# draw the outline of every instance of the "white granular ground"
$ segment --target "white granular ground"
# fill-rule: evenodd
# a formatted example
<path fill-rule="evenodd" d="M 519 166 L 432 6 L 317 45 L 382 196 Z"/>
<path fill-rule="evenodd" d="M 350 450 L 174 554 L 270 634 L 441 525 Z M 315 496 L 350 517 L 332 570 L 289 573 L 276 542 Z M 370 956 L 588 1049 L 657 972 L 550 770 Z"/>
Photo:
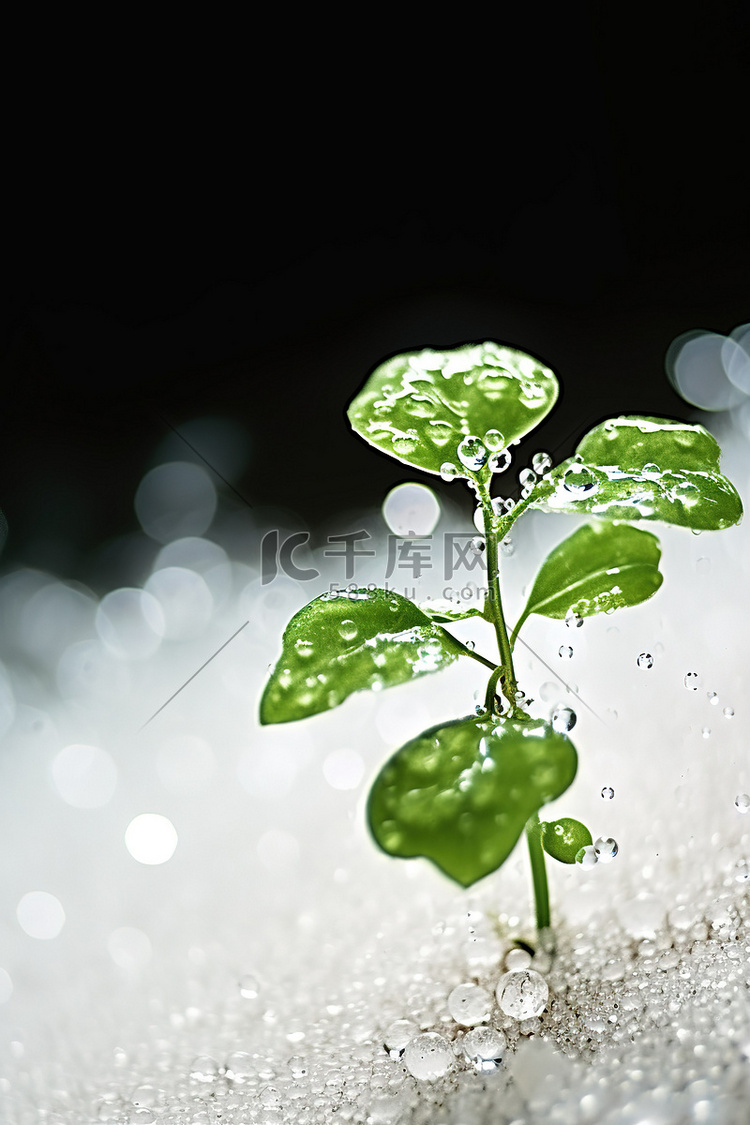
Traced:
<path fill-rule="evenodd" d="M 597 836 L 617 840 L 617 857 L 587 870 L 548 863 L 558 946 L 554 956 L 540 950 L 528 966 L 546 980 L 550 998 L 541 1016 L 519 1023 L 499 1011 L 494 990 L 507 967 L 524 968 L 516 941 L 534 942 L 527 860 L 522 845 L 502 870 L 466 892 L 454 887 L 426 860 L 397 861 L 378 853 L 366 834 L 363 809 L 369 783 L 388 754 L 427 725 L 472 712 L 485 675 L 473 662 L 376 695 L 355 696 L 336 710 L 301 723 L 260 729 L 256 703 L 288 616 L 340 576 L 318 552 L 319 583 L 298 583 L 283 577 L 263 588 L 250 560 L 228 559 L 210 535 L 168 547 L 144 598 L 123 592 L 98 603 L 85 589 L 25 570 L 0 580 L 0 730 L 0 801 L 3 865 L 0 923 L 0 1119 L 10 1125 L 327 1123 L 465 1125 L 747 1123 L 750 1096 L 750 823 L 737 796 L 750 792 L 747 597 L 750 544 L 746 525 L 703 536 L 653 525 L 662 543 L 665 584 L 654 600 L 574 628 L 535 617 L 527 624 L 516 670 L 536 716 L 571 706 L 581 767 L 574 785 L 545 815 L 580 817 Z M 516 528 L 514 554 L 502 560 L 509 620 L 523 605 L 522 589 L 547 551 L 576 525 L 565 517 L 533 515 Z M 459 984 L 477 983 L 491 995 L 489 1021 L 508 1041 L 502 1062 L 475 1070 L 460 1043 L 470 1031 L 450 1017 L 447 998 Z M 416 1080 L 384 1040 L 397 1019 L 448 1040 L 433 1056 L 447 1071 L 432 1081 Z M 727 429 L 723 467 L 747 498 L 748 446 Z M 490 654 L 488 627 L 470 620 L 455 631 Z M 456 526 L 456 484 L 439 491 L 448 504 L 435 534 Z M 383 582 L 384 546 L 356 578 Z M 420 579 L 418 596 L 442 594 L 440 567 Z M 189 679 L 235 633 L 215 659 Z"/>

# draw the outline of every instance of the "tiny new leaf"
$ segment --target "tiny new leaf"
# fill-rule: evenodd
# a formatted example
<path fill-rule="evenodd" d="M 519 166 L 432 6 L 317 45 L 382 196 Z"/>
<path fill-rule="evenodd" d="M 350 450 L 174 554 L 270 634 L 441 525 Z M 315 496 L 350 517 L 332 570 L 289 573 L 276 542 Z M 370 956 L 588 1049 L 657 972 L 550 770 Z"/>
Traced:
<path fill-rule="evenodd" d="M 303 718 L 336 707 L 355 691 L 398 684 L 440 669 L 468 652 L 465 646 L 432 621 L 412 602 L 395 592 L 378 589 L 359 589 L 322 594 L 294 615 L 283 634 L 282 653 L 265 687 L 260 704 L 260 724 L 282 723 Z"/>
<path fill-rule="evenodd" d="M 572 818 L 562 818 L 556 821 L 543 824 L 541 837 L 544 850 L 548 855 L 562 863 L 571 864 L 576 863 L 576 857 L 582 848 L 591 846 L 593 842 L 590 830 L 581 822 Z"/>
<path fill-rule="evenodd" d="M 449 474 L 472 480 L 487 464 L 492 453 L 504 449 L 536 427 L 554 405 L 560 388 L 553 372 L 529 354 L 489 341 L 440 350 L 427 349 L 396 355 L 376 368 L 348 407 L 348 417 L 353 429 L 366 441 L 401 462 L 439 476 L 446 463 L 456 471 Z"/>
<path fill-rule="evenodd" d="M 566 735 L 554 731 L 550 724 L 539 720 L 466 718 L 431 728 L 406 744 L 391 757 L 376 779 L 368 798 L 368 821 L 377 844 L 390 855 L 404 857 L 425 856 L 461 886 L 470 885 L 500 867 L 511 852 L 528 820 L 539 808 L 562 794 L 573 781 L 577 767 L 577 752 Z"/>
<path fill-rule="evenodd" d="M 583 618 L 625 606 L 633 606 L 650 598 L 661 586 L 663 578 L 658 568 L 661 552 L 658 539 L 649 532 L 627 525 L 602 523 L 581 526 L 549 553 L 538 572 L 522 614 L 513 632 L 514 637 L 531 613 L 562 620 L 570 611 Z"/>
<path fill-rule="evenodd" d="M 531 505 L 549 511 L 589 514 L 611 520 L 658 520 L 698 530 L 719 530 L 737 523 L 742 515 L 742 504 L 736 489 L 719 471 L 720 450 L 716 441 L 702 426 L 649 417 L 628 416 L 608 420 L 592 429 L 581 441 L 574 456 L 558 466 L 537 486 Z"/>

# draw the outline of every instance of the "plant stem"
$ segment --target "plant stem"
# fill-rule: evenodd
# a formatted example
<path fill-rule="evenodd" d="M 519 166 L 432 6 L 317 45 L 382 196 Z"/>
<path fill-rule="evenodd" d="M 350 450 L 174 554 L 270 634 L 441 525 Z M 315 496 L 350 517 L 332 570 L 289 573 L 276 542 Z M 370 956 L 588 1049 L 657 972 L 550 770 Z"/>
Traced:
<path fill-rule="evenodd" d="M 541 841 L 541 827 L 538 814 L 534 813 L 525 826 L 532 874 L 536 914 L 537 930 L 542 931 L 548 929 L 550 925 L 550 912 L 547 880 L 544 853 Z"/>
<path fill-rule="evenodd" d="M 497 639 L 503 673 L 501 680 L 503 693 L 508 701 L 512 714 L 516 709 L 516 697 L 517 686 L 500 594 L 499 575 L 498 540 L 496 528 L 497 518 L 494 512 L 489 491 L 486 485 L 478 484 L 477 494 L 483 509 L 487 555 L 488 604 Z"/>

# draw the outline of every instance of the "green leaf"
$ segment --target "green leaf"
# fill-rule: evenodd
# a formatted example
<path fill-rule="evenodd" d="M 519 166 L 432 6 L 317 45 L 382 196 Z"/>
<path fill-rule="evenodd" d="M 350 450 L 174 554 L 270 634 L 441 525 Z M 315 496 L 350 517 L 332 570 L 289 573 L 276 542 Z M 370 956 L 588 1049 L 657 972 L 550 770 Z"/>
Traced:
<path fill-rule="evenodd" d="M 574 779 L 578 762 L 575 748 L 565 735 L 555 732 L 549 723 L 535 720 L 467 718 L 429 729 L 399 749 L 385 765 L 371 789 L 368 802 L 368 824 L 377 843 L 388 854 L 401 857 L 426 856 L 461 886 L 468 886 L 498 868 L 511 853 L 531 814 L 564 792 Z"/>
<path fill-rule="evenodd" d="M 455 468 L 444 474 L 472 479 L 485 467 L 492 452 L 503 450 L 537 426 L 553 406 L 558 396 L 558 382 L 553 372 L 529 354 L 489 341 L 441 350 L 428 349 L 396 355 L 376 368 L 349 406 L 348 417 L 353 429 L 365 440 L 401 462 L 440 476 L 444 464 Z M 463 459 L 459 458 L 458 447 L 463 441 Z"/>
<path fill-rule="evenodd" d="M 588 828 L 581 822 L 572 818 L 563 818 L 542 825 L 542 845 L 547 854 L 562 863 L 571 864 L 576 863 L 576 857 L 582 848 L 593 845 L 592 836 Z"/>
<path fill-rule="evenodd" d="M 530 505 L 550 511 L 590 514 L 610 520 L 658 520 L 699 530 L 719 530 L 737 523 L 742 515 L 742 503 L 734 485 L 719 472 L 720 449 L 714 438 L 701 426 L 656 418 L 627 416 L 609 420 L 597 426 L 582 439 L 573 457 L 559 465 L 537 485 Z"/>
<path fill-rule="evenodd" d="M 523 612 L 513 632 L 514 637 L 531 613 L 562 620 L 570 611 L 583 618 L 625 606 L 633 606 L 650 598 L 661 586 L 663 578 L 658 568 L 661 552 L 658 539 L 650 533 L 630 526 L 607 523 L 581 526 L 549 553 L 538 572 Z"/>
<path fill-rule="evenodd" d="M 336 707 L 353 692 L 392 686 L 440 669 L 468 652 L 462 644 L 429 619 L 415 604 L 398 594 L 380 589 L 360 589 L 321 595 L 299 611 L 290 621 L 283 635 L 282 654 L 271 674 L 260 702 L 260 723 L 267 724 L 296 720 Z"/>
<path fill-rule="evenodd" d="M 446 623 L 454 622 L 477 616 L 483 617 L 482 610 L 476 607 L 463 609 L 444 599 L 437 599 L 420 603 L 420 608 L 432 621 Z"/>

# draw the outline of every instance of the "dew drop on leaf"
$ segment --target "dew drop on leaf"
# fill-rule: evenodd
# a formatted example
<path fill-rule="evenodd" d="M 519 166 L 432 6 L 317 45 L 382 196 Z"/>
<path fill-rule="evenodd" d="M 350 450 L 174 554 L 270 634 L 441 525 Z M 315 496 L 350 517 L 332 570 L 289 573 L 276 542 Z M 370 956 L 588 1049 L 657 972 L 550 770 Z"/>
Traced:
<path fill-rule="evenodd" d="M 448 997 L 448 1011 L 455 1022 L 466 1027 L 472 1027 L 485 1022 L 489 1019 L 491 1007 L 491 996 L 485 989 L 473 983 L 462 983 L 452 990 Z"/>
<path fill-rule="evenodd" d="M 653 666 L 653 658 L 651 654 L 643 651 L 637 658 L 637 664 L 639 668 L 647 670 Z"/>
<path fill-rule="evenodd" d="M 489 429 L 484 435 L 484 444 L 489 451 L 493 453 L 498 451 L 502 451 L 505 445 L 505 440 L 502 433 L 496 429 Z"/>
<path fill-rule="evenodd" d="M 446 461 L 441 464 L 440 471 L 441 479 L 446 482 L 451 482 L 458 474 L 458 469 L 452 462 Z"/>
<path fill-rule="evenodd" d="M 473 435 L 466 435 L 459 444 L 457 448 L 457 455 L 463 466 L 473 472 L 480 470 L 484 465 L 488 458 L 488 451 L 480 439 Z"/>
<path fill-rule="evenodd" d="M 497 1069 L 502 1063 L 507 1044 L 507 1040 L 503 1031 L 492 1027 L 478 1027 L 465 1035 L 461 1041 L 461 1049 L 468 1062 L 479 1072 L 491 1072 Z"/>
<path fill-rule="evenodd" d="M 573 464 L 566 471 L 563 478 L 563 488 L 577 498 L 592 495 L 599 489 L 599 483 L 589 469 L 584 465 Z"/>
<path fill-rule="evenodd" d="M 353 621 L 349 619 L 345 619 L 338 625 L 338 631 L 343 640 L 349 641 L 356 638 L 358 631 L 357 627 Z"/>
<path fill-rule="evenodd" d="M 446 1038 L 434 1032 L 428 1032 L 415 1036 L 409 1043 L 404 1052 L 403 1061 L 410 1074 L 415 1078 L 422 1081 L 434 1081 L 444 1076 L 451 1068 L 454 1058 L 452 1049 Z"/>

